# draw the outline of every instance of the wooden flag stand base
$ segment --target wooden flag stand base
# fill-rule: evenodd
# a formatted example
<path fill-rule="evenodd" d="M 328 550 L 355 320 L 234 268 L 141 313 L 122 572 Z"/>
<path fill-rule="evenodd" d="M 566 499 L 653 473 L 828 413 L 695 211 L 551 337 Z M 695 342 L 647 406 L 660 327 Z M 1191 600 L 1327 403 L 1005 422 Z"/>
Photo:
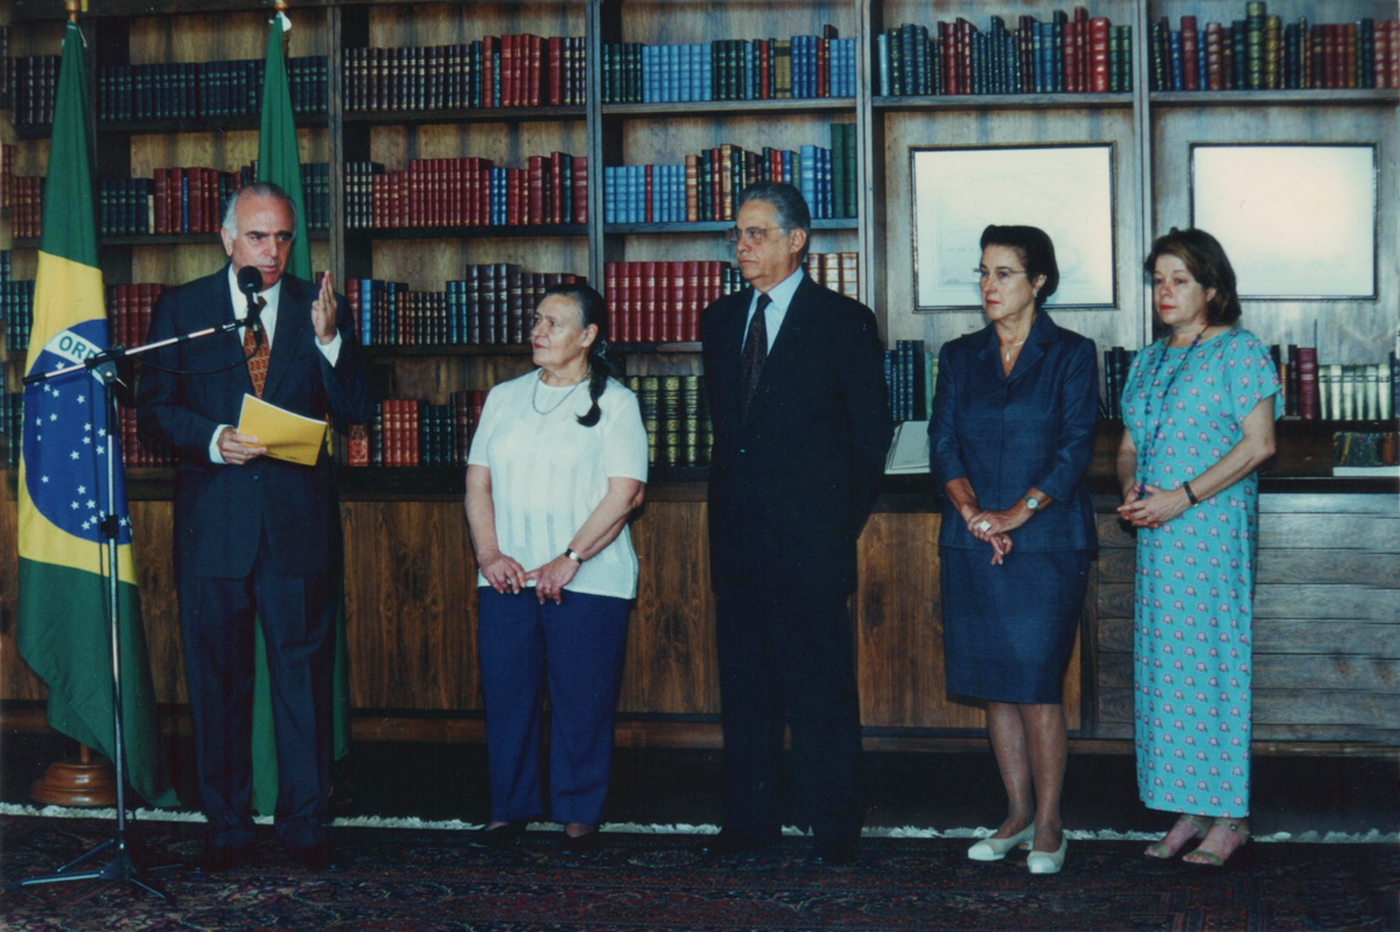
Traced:
<path fill-rule="evenodd" d="M 30 793 L 32 799 L 42 804 L 72 807 L 106 807 L 114 805 L 117 799 L 115 771 L 111 764 L 81 744 L 78 759 L 67 758 L 50 764 L 44 776 L 32 785 Z"/>

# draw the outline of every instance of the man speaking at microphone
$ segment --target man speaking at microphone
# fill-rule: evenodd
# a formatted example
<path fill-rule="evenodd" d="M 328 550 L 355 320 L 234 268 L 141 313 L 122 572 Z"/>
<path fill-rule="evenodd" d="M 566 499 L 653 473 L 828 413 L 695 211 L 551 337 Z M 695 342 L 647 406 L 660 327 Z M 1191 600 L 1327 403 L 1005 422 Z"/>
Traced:
<path fill-rule="evenodd" d="M 168 347 L 147 355 L 138 396 L 141 428 L 169 442 L 176 452 L 175 561 L 188 690 L 193 713 L 201 804 L 209 823 L 201 868 L 221 872 L 253 861 L 251 726 L 255 622 L 261 625 L 266 647 L 279 769 L 275 830 L 293 860 L 314 871 L 331 865 L 326 836 L 332 732 L 331 683 L 336 588 L 332 577 L 340 524 L 331 465 L 324 453 L 312 467 L 266 457 L 267 447 L 236 429 L 245 394 L 309 418 L 336 417 L 356 424 L 373 414 L 373 402 L 347 314 L 342 316 L 328 271 L 319 285 L 284 275 L 296 229 L 295 205 L 279 186 L 261 182 L 241 188 L 229 198 L 220 235 L 230 263 L 218 272 L 162 294 L 154 310 L 148 338 L 155 341 L 253 317 L 257 325 Z"/>

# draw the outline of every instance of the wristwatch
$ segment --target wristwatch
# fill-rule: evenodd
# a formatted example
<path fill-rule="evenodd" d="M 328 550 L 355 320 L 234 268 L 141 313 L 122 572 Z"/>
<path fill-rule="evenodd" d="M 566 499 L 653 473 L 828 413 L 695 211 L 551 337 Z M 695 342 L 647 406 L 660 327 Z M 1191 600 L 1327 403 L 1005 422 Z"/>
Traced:
<path fill-rule="evenodd" d="M 1039 509 L 1041 503 L 1034 495 L 1029 495 L 1025 497 L 1024 502 L 1028 510 L 1034 513 Z"/>
<path fill-rule="evenodd" d="M 577 552 L 570 548 L 566 548 L 563 555 L 567 558 L 581 565 L 585 561 Z"/>

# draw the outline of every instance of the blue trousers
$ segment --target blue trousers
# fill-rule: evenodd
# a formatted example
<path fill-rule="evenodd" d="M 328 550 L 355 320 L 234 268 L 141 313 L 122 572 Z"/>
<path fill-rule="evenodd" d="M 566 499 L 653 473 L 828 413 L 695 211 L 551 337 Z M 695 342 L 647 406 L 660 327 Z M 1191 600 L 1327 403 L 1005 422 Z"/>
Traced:
<path fill-rule="evenodd" d="M 608 785 L 613 738 L 613 719 L 625 647 L 628 604 L 626 599 L 564 591 L 561 605 L 550 601 L 540 605 L 533 589 L 504 595 L 489 587 L 479 587 L 478 647 L 485 707 L 492 821 L 507 821 L 532 817 L 541 812 L 540 729 L 542 685 L 547 685 L 551 711 L 550 746 L 550 813 L 556 822 L 598 825 Z"/>

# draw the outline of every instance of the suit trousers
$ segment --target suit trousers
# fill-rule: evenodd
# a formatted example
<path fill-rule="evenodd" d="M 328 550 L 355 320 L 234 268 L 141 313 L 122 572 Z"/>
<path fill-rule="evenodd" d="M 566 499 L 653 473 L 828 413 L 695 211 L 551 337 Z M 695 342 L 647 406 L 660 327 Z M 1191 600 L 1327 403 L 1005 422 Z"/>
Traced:
<path fill-rule="evenodd" d="M 844 586 L 787 589 L 757 580 L 717 589 L 717 643 L 720 674 L 726 786 L 726 829 L 760 840 L 773 838 L 780 832 L 776 786 L 781 766 L 785 720 L 790 727 L 793 764 L 793 786 L 815 836 L 835 841 L 855 839 L 862 823 L 859 803 L 860 725 L 852 633 Z"/>
<path fill-rule="evenodd" d="M 628 599 L 565 591 L 560 602 L 540 604 L 532 587 L 507 595 L 479 586 L 478 645 L 485 710 L 492 820 L 503 822 L 532 817 L 541 812 L 540 726 L 542 686 L 547 686 L 551 707 L 549 792 L 551 818 L 562 823 L 599 824 L 608 786 L 613 740 L 614 715 L 626 640 Z"/>
<path fill-rule="evenodd" d="M 277 835 L 289 850 L 325 842 L 332 748 L 331 686 L 334 608 L 330 575 L 288 576 L 280 574 L 271 558 L 265 529 L 250 576 L 237 578 L 201 577 L 182 571 L 179 584 L 187 682 L 193 714 L 201 805 L 209 821 L 208 840 L 212 845 L 239 846 L 253 842 L 251 729 L 255 621 L 261 624 L 265 642 L 278 761 L 278 797 L 275 816 Z"/>

